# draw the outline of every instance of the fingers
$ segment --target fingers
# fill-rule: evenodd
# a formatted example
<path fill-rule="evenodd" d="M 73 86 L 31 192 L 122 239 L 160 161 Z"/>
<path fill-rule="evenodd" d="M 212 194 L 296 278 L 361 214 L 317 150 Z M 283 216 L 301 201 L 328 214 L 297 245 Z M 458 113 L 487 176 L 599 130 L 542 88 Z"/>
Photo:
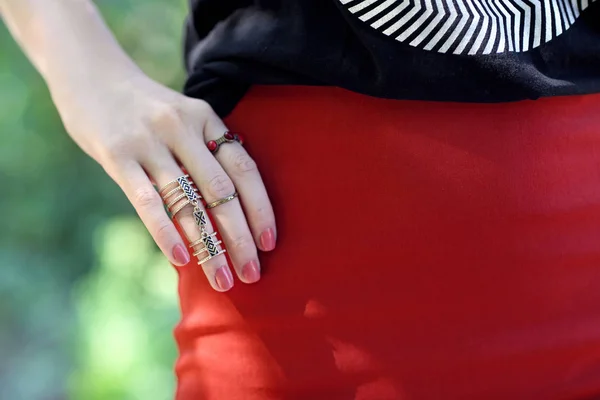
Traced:
<path fill-rule="evenodd" d="M 201 264 L 211 286 L 217 291 L 225 291 L 233 286 L 232 269 L 246 283 L 256 282 L 261 277 L 257 246 L 264 250 L 274 249 L 276 232 L 273 212 L 259 174 L 254 164 L 242 147 L 235 143 L 228 143 L 222 147 L 218 161 L 206 146 L 204 132 L 211 138 L 218 138 L 225 133 L 224 125 L 205 102 L 181 97 L 177 102 L 162 108 L 159 117 L 155 117 L 131 132 L 138 132 L 114 141 L 118 145 L 110 145 L 102 155 L 107 161 L 101 164 L 123 189 L 160 248 L 173 264 L 181 266 L 188 263 L 191 257 L 186 241 L 179 235 L 181 230 L 190 242 L 204 245 L 211 250 L 211 258 Z M 163 199 L 156 191 L 151 180 L 161 187 L 184 175 L 178 161 L 189 174 L 208 203 L 231 196 L 239 186 L 239 197 L 209 210 L 231 259 L 231 268 L 224 254 L 217 254 L 220 246 L 209 247 L 210 241 L 200 230 L 194 219 L 193 208 L 179 193 L 173 197 L 165 196 L 174 213 L 177 223 L 182 227 L 179 231 L 165 210 Z M 210 219 L 206 217 L 205 232 L 215 232 Z M 202 202 L 198 202 L 198 212 L 203 211 Z M 245 215 L 240 199 L 249 214 Z M 193 254 L 202 259 L 203 254 Z"/>
<path fill-rule="evenodd" d="M 193 249 L 198 251 L 194 255 L 201 259 L 206 258 L 209 254 L 205 251 L 206 247 L 201 239 L 201 232 L 193 216 L 194 206 L 189 201 L 178 183 L 172 183 L 161 193 L 166 199 L 167 205 L 185 233 L 189 242 L 194 245 Z M 226 291 L 233 287 L 233 277 L 226 258 L 222 253 L 202 263 L 201 266 L 208 280 L 213 288 L 218 291 Z M 183 175 L 182 171 L 170 154 L 166 154 L 162 157 L 155 157 L 151 160 L 146 160 L 146 168 L 149 174 L 153 177 L 160 189 Z M 208 233 L 216 232 L 209 219 L 205 218 L 205 228 Z M 206 212 L 199 200 L 197 206 L 199 211 Z M 214 239 L 217 249 L 221 249 L 215 237 Z"/>
<path fill-rule="evenodd" d="M 245 214 L 256 244 L 262 251 L 270 251 L 275 248 L 276 236 L 276 230 L 274 212 L 265 187 L 256 164 L 240 143 L 235 142 L 221 145 L 215 156 L 238 190 Z M 204 135 L 206 141 L 218 139 L 227 130 L 222 121 L 215 115 L 206 122 Z"/>
<path fill-rule="evenodd" d="M 238 198 L 226 203 L 210 210 L 237 274 L 243 282 L 250 283 L 258 281 L 260 277 L 260 267 L 256 247 Z M 196 183 L 206 202 L 210 203 L 233 194 L 235 190 L 233 183 L 218 162 L 210 153 L 203 142 L 196 139 L 195 143 L 178 150 L 177 155 Z"/>
<path fill-rule="evenodd" d="M 247 283 L 252 283 L 257 282 L 260 278 L 260 264 L 258 258 L 257 249 L 240 204 L 238 198 L 209 210 L 218 226 L 219 231 L 229 253 L 230 258 L 240 279 Z"/>
<path fill-rule="evenodd" d="M 173 223 L 169 218 L 164 209 L 163 201 L 156 191 L 147 175 L 141 166 L 135 162 L 131 162 L 131 164 L 122 169 L 116 180 L 136 210 L 145 225 L 161 250 L 173 264 L 180 266 L 187 264 L 190 260 L 189 254 L 185 244 Z"/>
<path fill-rule="evenodd" d="M 240 279 L 246 283 L 256 282 L 260 277 L 260 265 L 254 239 L 238 198 L 209 210 L 217 226 L 235 270 Z M 236 188 L 232 180 L 207 148 L 203 138 L 200 134 L 187 135 L 185 140 L 177 140 L 172 143 L 174 153 L 190 174 L 208 204 L 231 195 L 236 192 Z M 244 195 L 241 191 L 240 197 Z"/>

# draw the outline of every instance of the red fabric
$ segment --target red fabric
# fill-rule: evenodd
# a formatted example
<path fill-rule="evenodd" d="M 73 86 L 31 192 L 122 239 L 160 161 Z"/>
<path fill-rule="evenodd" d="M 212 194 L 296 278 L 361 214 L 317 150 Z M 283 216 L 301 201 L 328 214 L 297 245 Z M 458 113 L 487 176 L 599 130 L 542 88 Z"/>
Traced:
<path fill-rule="evenodd" d="M 175 332 L 181 354 L 177 364 L 178 400 L 259 400 L 274 399 L 341 400 L 600 399 L 600 96 L 565 97 L 505 104 L 457 104 L 376 99 L 329 87 L 254 87 L 226 122 L 231 129 L 245 133 L 247 149 L 257 161 L 274 204 L 278 225 L 277 250 L 261 256 L 264 276 L 258 285 L 239 283 L 227 295 L 211 291 L 200 269 L 193 264 L 179 269 L 182 320 Z"/>

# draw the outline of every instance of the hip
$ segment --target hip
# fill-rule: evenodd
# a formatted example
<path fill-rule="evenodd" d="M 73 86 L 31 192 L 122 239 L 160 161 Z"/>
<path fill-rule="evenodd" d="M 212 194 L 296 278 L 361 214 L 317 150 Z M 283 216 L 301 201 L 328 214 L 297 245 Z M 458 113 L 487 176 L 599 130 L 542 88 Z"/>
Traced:
<path fill-rule="evenodd" d="M 569 97 L 499 104 L 466 104 L 381 100 L 327 87 L 254 87 L 227 119 L 228 127 L 246 134 L 248 151 L 257 162 L 275 208 L 278 226 L 278 249 L 262 257 L 263 277 L 258 285 L 246 286 L 239 283 L 227 294 L 213 293 L 193 269 L 179 269 L 182 320 L 176 331 L 181 354 L 177 367 L 179 381 L 178 398 L 253 399 L 289 398 L 312 399 L 488 399 L 577 398 L 600 393 L 600 259 L 597 243 L 600 238 L 600 96 Z"/>

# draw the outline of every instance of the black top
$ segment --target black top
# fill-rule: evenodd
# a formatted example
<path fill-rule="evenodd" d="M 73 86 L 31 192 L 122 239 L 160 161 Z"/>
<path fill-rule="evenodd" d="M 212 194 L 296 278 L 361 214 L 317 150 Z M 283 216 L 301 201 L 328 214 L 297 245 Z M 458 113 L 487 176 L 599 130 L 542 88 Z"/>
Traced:
<path fill-rule="evenodd" d="M 497 102 L 553 96 L 600 92 L 600 3 L 593 0 L 191 0 L 192 12 L 188 20 L 185 46 L 186 64 L 189 74 L 184 91 L 187 95 L 206 99 L 222 117 L 232 109 L 251 84 L 287 84 L 334 85 L 365 94 L 386 98 L 473 102 Z"/>

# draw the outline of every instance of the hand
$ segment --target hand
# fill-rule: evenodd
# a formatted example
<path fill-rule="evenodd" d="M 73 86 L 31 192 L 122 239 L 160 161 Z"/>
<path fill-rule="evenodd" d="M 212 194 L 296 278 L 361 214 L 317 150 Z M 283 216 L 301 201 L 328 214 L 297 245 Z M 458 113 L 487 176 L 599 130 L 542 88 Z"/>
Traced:
<path fill-rule="evenodd" d="M 222 145 L 214 157 L 205 145 L 207 141 L 217 139 L 227 131 L 225 125 L 206 102 L 184 96 L 155 82 L 141 73 L 123 80 L 106 84 L 96 83 L 94 91 L 86 90 L 84 94 L 71 94 L 56 102 L 68 133 L 83 150 L 97 161 L 123 190 L 160 248 L 173 264 L 181 266 L 190 261 L 186 244 L 165 211 L 163 201 L 153 186 L 152 180 L 160 187 L 184 174 L 178 162 L 185 168 L 207 202 L 218 200 L 238 191 L 240 197 L 209 210 L 233 263 L 233 268 L 243 282 L 252 283 L 259 279 L 261 272 L 256 250 L 270 251 L 274 248 L 276 233 L 274 213 L 255 163 L 240 144 L 236 142 Z M 233 277 L 225 256 L 220 254 L 201 266 L 214 290 L 225 291 L 233 286 Z M 190 242 L 198 239 L 200 234 L 192 216 L 192 206 L 188 205 L 175 216 Z M 209 221 L 207 227 L 210 232 L 214 230 Z"/>

